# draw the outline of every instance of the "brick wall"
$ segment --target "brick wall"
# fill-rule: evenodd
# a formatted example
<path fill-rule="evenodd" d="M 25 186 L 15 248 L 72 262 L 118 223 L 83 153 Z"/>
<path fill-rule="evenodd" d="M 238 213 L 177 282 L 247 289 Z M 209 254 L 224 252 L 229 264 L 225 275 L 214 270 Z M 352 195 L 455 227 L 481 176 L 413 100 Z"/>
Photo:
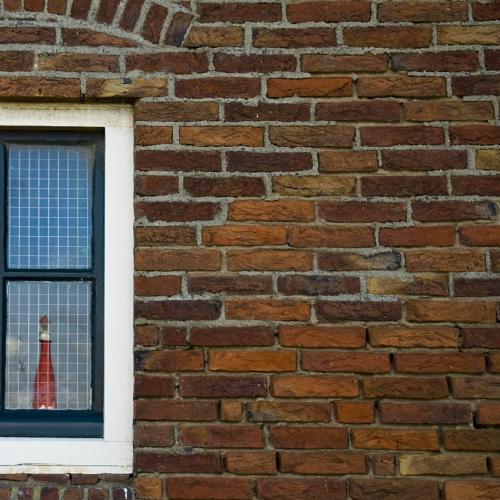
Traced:
<path fill-rule="evenodd" d="M 500 270 L 498 210 L 500 155 L 500 3 L 468 1 L 268 0 L 243 2 L 115 0 L 4 0 L 0 30 L 0 98 L 7 99 L 134 101 L 136 112 L 136 330 L 135 477 L 95 476 L 1 476 L 0 499 L 22 498 L 107 500 L 127 498 L 187 500 L 219 499 L 258 500 L 394 499 L 459 500 L 500 498 L 500 328 L 497 323 Z"/>

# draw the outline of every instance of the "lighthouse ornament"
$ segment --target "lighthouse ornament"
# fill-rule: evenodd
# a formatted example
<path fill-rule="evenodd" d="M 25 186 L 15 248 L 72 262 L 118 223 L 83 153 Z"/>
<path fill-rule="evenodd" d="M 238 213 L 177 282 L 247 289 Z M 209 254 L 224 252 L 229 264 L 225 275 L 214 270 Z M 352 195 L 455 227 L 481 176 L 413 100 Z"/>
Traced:
<path fill-rule="evenodd" d="M 50 322 L 47 315 L 42 315 L 39 320 L 39 341 L 40 349 L 38 369 L 35 378 L 34 386 L 33 409 L 42 410 L 53 410 L 57 408 L 56 384 L 54 371 L 52 362 L 50 328 Z"/>

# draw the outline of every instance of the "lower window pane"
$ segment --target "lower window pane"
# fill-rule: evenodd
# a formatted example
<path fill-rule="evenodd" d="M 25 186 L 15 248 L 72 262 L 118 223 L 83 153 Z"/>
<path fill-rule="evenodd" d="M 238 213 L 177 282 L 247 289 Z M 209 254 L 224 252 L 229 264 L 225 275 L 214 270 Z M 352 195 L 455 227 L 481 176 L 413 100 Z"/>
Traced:
<path fill-rule="evenodd" d="M 11 281 L 7 283 L 6 332 L 6 360 L 5 409 L 17 409 L 91 410 L 91 307 L 92 299 L 91 284 L 87 282 L 51 281 Z"/>

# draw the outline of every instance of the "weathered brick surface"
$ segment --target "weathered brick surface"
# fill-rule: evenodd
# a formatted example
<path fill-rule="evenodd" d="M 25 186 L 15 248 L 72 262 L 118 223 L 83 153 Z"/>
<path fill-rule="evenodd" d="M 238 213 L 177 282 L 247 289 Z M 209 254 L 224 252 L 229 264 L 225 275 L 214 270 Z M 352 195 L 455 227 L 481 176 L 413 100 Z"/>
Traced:
<path fill-rule="evenodd" d="M 136 277 L 135 471 L 131 476 L 1 475 L 0 498 L 91 499 L 146 499 L 201 500 L 420 499 L 499 498 L 499 464 L 500 336 L 498 324 L 500 253 L 498 210 L 500 191 L 500 131 L 497 99 L 500 94 L 500 11 L 496 1 L 400 0 L 167 0 L 3 0 L 1 7 L 0 99 L 4 100 L 129 102 L 135 113 Z"/>

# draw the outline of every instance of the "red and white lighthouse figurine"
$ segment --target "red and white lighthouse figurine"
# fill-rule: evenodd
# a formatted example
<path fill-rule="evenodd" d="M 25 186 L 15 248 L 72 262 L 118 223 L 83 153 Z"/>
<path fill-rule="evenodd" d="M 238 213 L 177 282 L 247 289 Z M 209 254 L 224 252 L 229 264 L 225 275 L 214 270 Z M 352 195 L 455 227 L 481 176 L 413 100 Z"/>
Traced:
<path fill-rule="evenodd" d="M 50 324 L 48 315 L 40 316 L 39 324 L 40 328 L 39 333 L 39 337 L 40 351 L 38 369 L 35 378 L 34 388 L 33 409 L 57 409 L 56 383 L 52 360 L 50 330 Z"/>

